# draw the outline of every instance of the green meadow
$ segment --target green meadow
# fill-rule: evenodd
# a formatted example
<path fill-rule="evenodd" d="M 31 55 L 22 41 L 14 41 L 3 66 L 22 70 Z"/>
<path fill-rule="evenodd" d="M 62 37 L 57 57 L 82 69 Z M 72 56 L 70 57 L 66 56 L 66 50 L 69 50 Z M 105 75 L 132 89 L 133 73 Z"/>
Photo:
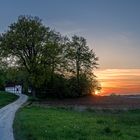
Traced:
<path fill-rule="evenodd" d="M 93 110 L 77 111 L 69 108 L 51 107 L 41 107 L 33 105 L 32 105 L 21 108 L 17 113 L 16 116 L 14 123 L 14 131 L 15 139 L 18 140 L 31 140 L 138 140 L 140 137 L 140 110 L 119 111 L 99 110 Z"/>
<path fill-rule="evenodd" d="M 2 92 L 1 90 L 0 95 L 0 108 L 1 108 L 10 103 L 14 101 L 19 97 L 15 95 L 10 93 Z"/>

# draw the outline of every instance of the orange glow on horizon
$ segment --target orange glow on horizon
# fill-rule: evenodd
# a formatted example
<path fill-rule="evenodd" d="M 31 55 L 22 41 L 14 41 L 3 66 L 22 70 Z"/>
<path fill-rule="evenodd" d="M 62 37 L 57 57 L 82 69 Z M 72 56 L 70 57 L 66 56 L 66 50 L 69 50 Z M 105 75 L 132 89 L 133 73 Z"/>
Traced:
<path fill-rule="evenodd" d="M 98 80 L 100 81 L 102 88 L 100 95 L 108 95 L 113 93 L 118 94 L 140 94 L 140 69 L 107 69 L 103 70 L 98 70 L 95 72 L 95 76 L 96 74 Z"/>
<path fill-rule="evenodd" d="M 100 91 L 97 90 L 93 93 L 96 95 L 100 95 Z"/>

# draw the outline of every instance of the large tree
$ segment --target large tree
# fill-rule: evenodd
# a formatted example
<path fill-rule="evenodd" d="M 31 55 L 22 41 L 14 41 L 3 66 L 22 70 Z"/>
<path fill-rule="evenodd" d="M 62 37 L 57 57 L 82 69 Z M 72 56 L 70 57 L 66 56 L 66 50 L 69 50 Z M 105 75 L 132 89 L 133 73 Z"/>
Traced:
<path fill-rule="evenodd" d="M 65 44 L 66 40 L 64 36 L 63 38 L 60 33 L 54 31 L 50 31 L 49 36 L 45 42 L 44 51 L 43 50 L 42 54 L 44 58 L 43 60 L 42 58 L 42 63 L 46 64 L 44 65 L 45 67 L 45 71 L 46 69 L 48 74 L 49 72 L 50 77 L 50 81 L 53 87 L 54 75 L 56 73 L 61 73 L 61 72 L 63 73 L 64 61 L 65 63 L 64 59 L 64 55 L 63 53 L 64 51 L 66 46 Z"/>
<path fill-rule="evenodd" d="M 35 89 L 37 85 L 36 84 L 39 79 L 38 78 L 40 74 L 39 66 L 41 62 L 42 52 L 44 48 L 44 43 L 49 32 L 49 28 L 47 28 L 43 25 L 41 21 L 38 17 L 24 16 L 20 16 L 18 19 L 18 21 L 14 23 L 9 26 L 9 30 L 1 35 L 1 45 L 3 49 L 5 54 L 8 57 L 14 56 L 16 58 L 16 62 L 21 66 L 24 66 L 26 70 L 29 74 L 30 83 L 32 87 L 32 90 L 35 97 Z"/>
<path fill-rule="evenodd" d="M 97 66 L 98 57 L 96 57 L 96 55 L 87 45 L 86 39 L 82 37 L 79 37 L 75 35 L 72 38 L 72 39 L 67 50 L 67 58 L 69 58 L 69 62 L 71 66 L 71 73 L 72 71 L 75 76 L 76 74 L 77 84 L 77 93 L 78 91 L 80 95 L 81 94 L 80 89 L 81 88 L 80 85 L 80 78 L 82 79 L 86 76 L 85 80 L 86 79 L 90 79 L 91 80 L 88 80 L 93 82 L 92 78 L 93 80 L 94 78 L 93 69 L 98 67 Z"/>

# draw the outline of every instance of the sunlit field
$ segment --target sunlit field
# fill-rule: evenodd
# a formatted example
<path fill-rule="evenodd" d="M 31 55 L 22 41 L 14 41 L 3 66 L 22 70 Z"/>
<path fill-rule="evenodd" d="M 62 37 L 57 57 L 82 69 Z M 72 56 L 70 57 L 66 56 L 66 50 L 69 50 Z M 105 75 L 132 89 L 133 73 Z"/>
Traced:
<path fill-rule="evenodd" d="M 138 140 L 140 137 L 140 110 L 126 111 L 119 111 L 95 110 L 83 111 L 81 112 L 66 108 L 50 107 L 47 108 L 34 106 L 26 106 L 18 111 L 15 119 L 14 126 L 14 132 L 16 140 L 29 140 Z"/>

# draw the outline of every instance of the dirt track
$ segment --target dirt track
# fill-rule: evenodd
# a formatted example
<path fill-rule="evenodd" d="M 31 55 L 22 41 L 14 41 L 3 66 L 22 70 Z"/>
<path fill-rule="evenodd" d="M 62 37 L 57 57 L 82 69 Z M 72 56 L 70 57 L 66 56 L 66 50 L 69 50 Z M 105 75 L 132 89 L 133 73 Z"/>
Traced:
<path fill-rule="evenodd" d="M 107 96 L 98 96 L 100 97 L 96 96 L 90 96 L 86 97 L 82 97 L 77 99 L 60 99 L 62 100 L 54 99 L 48 99 L 44 101 L 41 102 L 41 104 L 46 105 L 64 106 L 83 106 L 96 108 L 111 109 L 121 109 L 125 108 L 132 109 L 140 109 L 140 96 L 113 96 L 115 97 Z"/>

